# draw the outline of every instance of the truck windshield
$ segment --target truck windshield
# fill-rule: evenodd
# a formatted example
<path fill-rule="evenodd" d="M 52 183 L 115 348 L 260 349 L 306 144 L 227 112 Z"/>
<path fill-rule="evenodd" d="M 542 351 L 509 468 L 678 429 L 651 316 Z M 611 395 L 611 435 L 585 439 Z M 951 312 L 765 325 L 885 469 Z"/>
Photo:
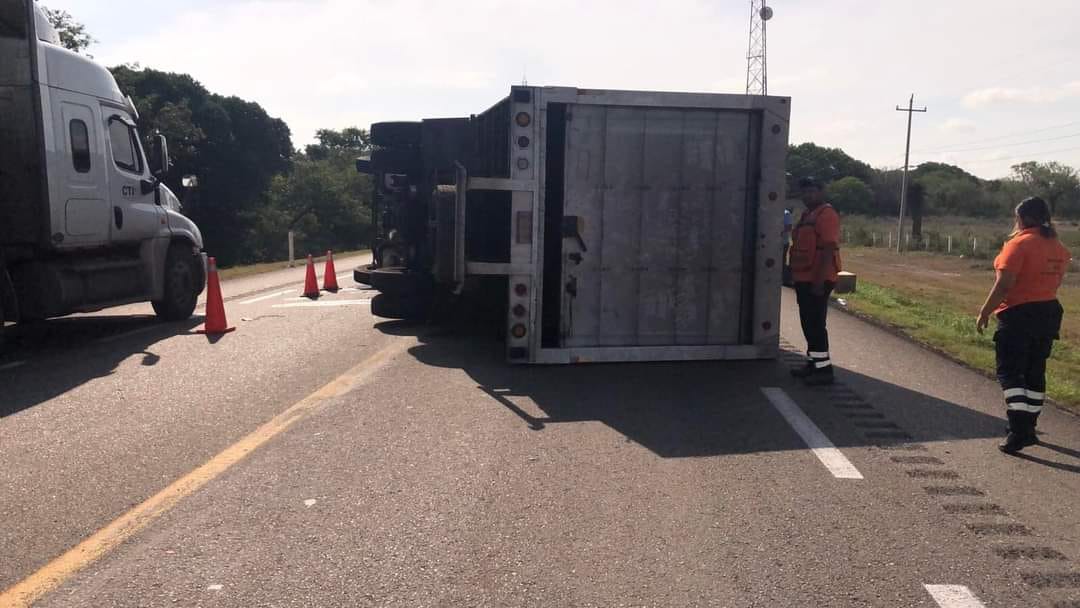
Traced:
<path fill-rule="evenodd" d="M 35 15 L 36 27 L 38 39 L 45 42 L 56 45 L 61 45 L 61 41 L 58 33 L 49 20 L 40 6 L 35 5 L 34 9 Z"/>

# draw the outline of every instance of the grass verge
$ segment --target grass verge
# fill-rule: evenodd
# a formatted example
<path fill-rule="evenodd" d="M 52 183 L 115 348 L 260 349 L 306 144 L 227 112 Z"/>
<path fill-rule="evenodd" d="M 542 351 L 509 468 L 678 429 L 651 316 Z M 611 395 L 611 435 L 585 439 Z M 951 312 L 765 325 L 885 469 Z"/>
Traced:
<path fill-rule="evenodd" d="M 288 261 L 278 261 L 274 262 L 268 262 L 245 265 L 239 265 L 219 269 L 219 276 L 221 280 L 226 280 L 255 275 L 274 271 L 288 269 Z M 357 255 L 370 253 L 370 250 L 354 250 L 335 253 L 335 260 Z M 314 257 L 315 263 L 323 263 L 326 256 Z M 306 262 L 306 259 L 298 259 L 297 264 L 302 267 Z M 341 272 L 342 268 L 337 270 Z"/>
<path fill-rule="evenodd" d="M 885 260 L 876 260 L 877 254 L 859 256 L 857 250 L 847 267 L 859 274 L 857 293 L 843 295 L 848 310 L 888 326 L 921 343 L 987 375 L 993 375 L 995 358 L 992 338 L 993 324 L 983 336 L 975 332 L 975 314 L 992 280 L 992 273 L 980 266 L 957 262 L 948 268 L 939 268 L 940 261 L 909 257 L 900 269 L 886 267 Z M 1068 319 L 1061 341 L 1056 342 L 1053 355 L 1048 363 L 1048 392 L 1052 400 L 1080 414 L 1080 344 L 1074 331 L 1075 319 Z M 1076 290 L 1067 287 L 1059 294 L 1066 308 L 1066 313 L 1077 310 L 1072 301 L 1078 299 Z M 945 280 L 935 281 L 926 274 L 936 268 Z"/>

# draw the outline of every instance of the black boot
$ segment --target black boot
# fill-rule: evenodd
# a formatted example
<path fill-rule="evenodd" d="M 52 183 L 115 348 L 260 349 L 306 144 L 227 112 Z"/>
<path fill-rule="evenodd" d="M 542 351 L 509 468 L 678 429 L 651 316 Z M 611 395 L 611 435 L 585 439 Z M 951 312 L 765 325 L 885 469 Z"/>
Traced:
<path fill-rule="evenodd" d="M 1009 421 L 1009 432 L 1005 441 L 999 445 L 999 450 L 1007 454 L 1015 454 L 1023 449 L 1037 444 L 1038 440 L 1035 434 L 1035 428 L 1036 414 L 1011 410 L 1006 413 Z"/>

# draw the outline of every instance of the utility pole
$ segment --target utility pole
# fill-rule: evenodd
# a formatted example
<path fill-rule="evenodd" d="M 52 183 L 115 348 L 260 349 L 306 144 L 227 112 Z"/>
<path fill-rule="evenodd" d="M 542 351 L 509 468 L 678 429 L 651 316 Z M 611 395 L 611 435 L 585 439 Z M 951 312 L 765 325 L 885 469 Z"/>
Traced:
<path fill-rule="evenodd" d="M 903 111 L 908 113 L 907 134 L 904 165 L 901 190 L 897 245 L 897 253 L 902 253 L 904 240 L 903 237 L 908 180 L 910 149 L 912 116 L 914 112 L 926 112 L 928 108 L 914 108 L 913 103 L 914 95 L 912 94 L 909 100 L 909 105 L 906 109 L 900 106 L 895 107 L 897 111 Z"/>
<path fill-rule="evenodd" d="M 750 24 L 747 62 L 746 95 L 767 95 L 767 51 L 766 22 L 772 18 L 773 14 L 772 8 L 766 5 L 766 0 L 750 0 Z"/>

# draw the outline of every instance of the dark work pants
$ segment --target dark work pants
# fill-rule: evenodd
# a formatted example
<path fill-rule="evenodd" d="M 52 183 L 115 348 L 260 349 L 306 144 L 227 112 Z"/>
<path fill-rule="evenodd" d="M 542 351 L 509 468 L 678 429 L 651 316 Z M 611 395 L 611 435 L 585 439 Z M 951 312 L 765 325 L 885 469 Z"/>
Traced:
<path fill-rule="evenodd" d="M 998 314 L 998 328 L 994 335 L 997 377 L 1003 390 L 1011 431 L 1023 434 L 1034 433 L 1035 425 L 1044 403 L 1046 387 L 1046 365 L 1060 326 L 1061 308 L 1057 301 L 1025 304 Z"/>
<path fill-rule="evenodd" d="M 1019 329 L 1007 328 L 997 330 L 994 336 L 996 355 L 996 369 L 998 380 L 1003 390 L 1011 431 L 1027 435 L 1033 432 L 1044 402 L 1046 386 L 1046 365 L 1052 349 L 1053 339 L 1045 336 L 1032 336 Z"/>
<path fill-rule="evenodd" d="M 819 369 L 831 366 L 831 360 L 829 354 L 829 342 L 827 330 L 827 312 L 830 295 L 835 286 L 833 282 L 825 282 L 824 295 L 813 295 L 812 290 L 812 283 L 796 282 L 795 287 L 801 325 L 808 347 L 808 355 Z"/>

